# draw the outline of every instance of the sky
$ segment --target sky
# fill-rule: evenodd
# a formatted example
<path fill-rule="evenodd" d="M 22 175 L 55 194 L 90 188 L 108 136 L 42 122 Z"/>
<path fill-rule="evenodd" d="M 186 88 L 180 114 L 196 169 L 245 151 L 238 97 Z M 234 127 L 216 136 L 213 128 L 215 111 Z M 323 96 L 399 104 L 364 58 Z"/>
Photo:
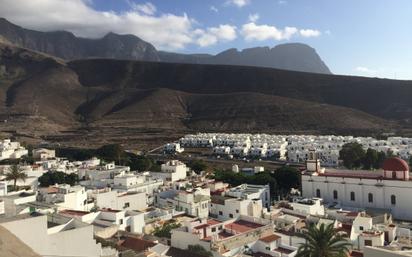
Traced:
<path fill-rule="evenodd" d="M 0 0 L 0 16 L 24 27 L 43 31 L 66 30 L 83 37 L 100 37 L 109 32 L 124 34 L 133 34 L 151 43 L 158 49 L 186 53 L 208 53 L 215 54 L 229 48 L 241 49 L 259 46 L 274 46 L 278 44 L 294 42 L 306 43 L 315 49 L 334 74 L 338 74 L 412 80 L 412 0 L 406 0 L 186 0 Z"/>

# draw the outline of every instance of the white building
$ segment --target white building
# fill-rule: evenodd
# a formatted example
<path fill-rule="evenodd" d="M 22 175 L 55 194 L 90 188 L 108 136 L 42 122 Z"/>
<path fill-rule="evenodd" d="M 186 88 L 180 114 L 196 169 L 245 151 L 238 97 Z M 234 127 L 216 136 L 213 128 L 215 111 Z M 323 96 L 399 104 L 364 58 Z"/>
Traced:
<path fill-rule="evenodd" d="M 0 142 L 0 160 L 9 159 L 18 159 L 22 157 L 23 156 L 28 154 L 28 150 L 21 146 L 19 142 L 13 142 L 9 139 L 4 139 L 4 140 Z"/>
<path fill-rule="evenodd" d="M 253 249 L 253 247 L 259 239 L 273 234 L 273 227 L 270 221 L 246 216 L 240 216 L 237 220 L 233 219 L 224 222 L 213 220 L 195 220 L 190 222 L 186 222 L 183 227 L 172 230 L 171 246 L 181 249 L 188 249 L 188 245 L 201 245 L 205 250 L 214 252 L 214 256 L 236 256 L 247 249 Z M 279 255 L 274 255 L 280 257 Z"/>
<path fill-rule="evenodd" d="M 302 188 L 304 197 L 312 197 L 323 198 L 324 201 L 330 203 L 337 203 L 342 206 L 358 208 L 362 209 L 367 208 L 376 208 L 385 210 L 389 212 L 397 219 L 412 220 L 411 202 L 409 196 L 412 195 L 412 182 L 409 178 L 409 167 L 407 163 L 399 158 L 390 158 L 385 161 L 383 165 L 383 170 L 377 171 L 373 171 L 333 170 L 320 168 L 319 162 L 314 152 L 311 152 L 309 160 L 307 162 L 307 170 L 302 175 Z"/>
<path fill-rule="evenodd" d="M 113 248 L 106 249 L 102 247 L 100 243 L 97 243 L 93 237 L 93 226 L 76 220 L 57 215 L 50 216 L 48 221 L 48 216 L 44 215 L 37 216 L 35 215 L 24 215 L 22 216 L 17 216 L 11 219 L 0 219 L 0 225 L 8 230 L 37 253 L 42 256 L 86 256 L 90 257 L 117 256 L 117 252 Z"/>
<path fill-rule="evenodd" d="M 171 190 L 160 192 L 155 195 L 155 205 L 163 208 L 166 207 L 171 207 L 178 211 L 183 211 L 187 214 L 195 217 L 204 218 L 208 217 L 209 213 L 210 191 L 207 187 L 208 190 L 204 189 L 194 189 L 190 191 L 182 190 Z"/>
<path fill-rule="evenodd" d="M 300 199 L 291 203 L 293 210 L 300 214 L 305 216 L 307 215 L 320 216 L 324 216 L 325 214 L 325 208 L 323 204 L 322 199 L 316 198 L 313 198 L 309 199 Z"/>
<path fill-rule="evenodd" d="M 0 182 L 0 196 L 8 195 L 7 194 L 7 182 L 1 181 Z"/>
<path fill-rule="evenodd" d="M 51 159 L 56 157 L 55 154 L 55 150 L 43 148 L 32 149 L 32 155 L 34 159 L 39 160 L 44 160 Z"/>
<path fill-rule="evenodd" d="M 180 153 L 184 152 L 184 148 L 182 147 L 181 147 L 180 143 L 169 143 L 165 145 L 163 150 L 165 151 L 163 152 L 170 153 Z"/>
<path fill-rule="evenodd" d="M 261 217 L 263 209 L 262 206 L 262 202 L 259 198 L 258 200 L 245 199 L 229 197 L 213 195 L 211 198 L 209 209 L 210 215 L 220 220 L 226 220 L 230 219 L 237 218 L 242 215 L 246 216 L 257 217 Z"/>
<path fill-rule="evenodd" d="M 59 185 L 53 187 L 45 188 L 41 188 L 39 191 L 39 200 L 49 204 L 54 204 L 60 209 L 69 209 L 83 211 L 87 211 L 94 207 L 94 203 L 89 203 L 87 199 L 87 194 L 85 188 L 81 186 Z"/>
<path fill-rule="evenodd" d="M 186 177 L 187 172 L 187 168 L 185 164 L 184 163 L 177 160 L 171 160 L 161 165 L 161 171 L 159 172 L 151 172 L 151 175 L 155 178 L 161 179 L 167 183 L 173 182 L 178 180 L 185 179 Z"/>
<path fill-rule="evenodd" d="M 236 198 L 251 199 L 259 199 L 261 200 L 264 207 L 269 208 L 271 202 L 270 195 L 270 189 L 269 185 L 259 185 L 243 184 L 236 187 L 232 188 L 229 189 L 226 193 L 227 196 L 231 196 Z"/>
<path fill-rule="evenodd" d="M 137 192 L 126 192 L 120 193 L 115 190 L 107 192 L 96 194 L 96 207 L 117 210 L 145 210 L 148 206 L 146 193 L 142 192 L 141 193 Z"/>

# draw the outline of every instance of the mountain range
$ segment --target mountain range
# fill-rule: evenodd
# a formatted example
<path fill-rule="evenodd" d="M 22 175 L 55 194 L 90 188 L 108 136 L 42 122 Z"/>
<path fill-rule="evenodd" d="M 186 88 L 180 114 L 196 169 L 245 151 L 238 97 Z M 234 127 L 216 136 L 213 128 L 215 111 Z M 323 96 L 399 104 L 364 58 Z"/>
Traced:
<path fill-rule="evenodd" d="M 16 135 L 25 140 L 48 140 L 79 146 L 90 146 L 118 142 L 142 148 L 171 140 L 185 133 L 199 131 L 290 133 L 309 133 L 372 134 L 397 131 L 408 127 L 412 113 L 412 82 L 381 79 L 308 73 L 266 68 L 241 66 L 166 63 L 108 59 L 88 59 L 68 61 L 5 43 L 0 43 L 0 118 L 3 122 L 0 133 L 7 135 Z"/>
<path fill-rule="evenodd" d="M 72 46 L 81 39 L 69 35 L 74 41 L 65 41 L 68 48 L 61 49 L 40 40 L 43 36 L 24 36 L 18 33 L 14 36 L 0 27 L 0 119 L 0 136 L 16 136 L 23 141 L 39 141 L 44 140 L 85 147 L 97 146 L 107 143 L 121 143 L 138 148 L 146 148 L 170 141 L 184 134 L 202 131 L 278 133 L 310 133 L 366 135 L 377 135 L 383 133 L 411 134 L 412 102 L 412 81 L 405 81 L 303 72 L 245 65 L 204 64 L 197 60 L 213 57 L 216 63 L 223 58 L 207 55 L 183 55 L 160 52 L 142 42 L 134 58 L 120 58 L 119 55 L 130 56 L 128 51 L 101 51 L 103 58 L 85 58 L 81 49 Z M 163 63 L 157 59 L 149 61 L 133 60 L 153 53 L 157 56 L 172 55 L 174 59 Z M 54 52 L 64 53 L 71 46 L 71 54 L 81 59 L 70 60 L 69 56 L 55 57 Z M 229 50 L 238 58 L 245 52 L 252 57 L 254 52 Z M 280 51 L 283 46 L 278 46 L 273 49 L 261 48 L 268 53 Z M 114 33 L 104 37 L 109 41 L 110 37 L 119 38 Z M 283 50 L 278 56 L 288 56 L 287 50 Z M 193 64 L 185 59 L 190 57 L 197 64 Z M 305 61 L 296 59 L 297 64 Z M 90 38 L 81 42 L 90 42 Z M 131 44 L 129 49 L 137 47 Z"/>
<path fill-rule="evenodd" d="M 259 47 L 246 49 L 239 51 L 236 49 L 229 49 L 216 55 L 204 54 L 184 54 L 159 51 L 151 44 L 133 35 L 120 35 L 113 33 L 109 33 L 103 37 L 98 39 L 80 38 L 69 32 L 65 31 L 42 32 L 26 29 L 9 22 L 5 18 L 0 18 L 0 37 L 15 45 L 55 56 L 67 60 L 91 58 L 108 58 L 147 61 L 153 61 L 179 63 L 235 65 L 266 67 L 289 70 L 327 74 L 331 74 L 330 70 L 321 59 L 314 49 L 304 44 L 292 43 L 279 45 L 272 48 L 266 47 Z"/>

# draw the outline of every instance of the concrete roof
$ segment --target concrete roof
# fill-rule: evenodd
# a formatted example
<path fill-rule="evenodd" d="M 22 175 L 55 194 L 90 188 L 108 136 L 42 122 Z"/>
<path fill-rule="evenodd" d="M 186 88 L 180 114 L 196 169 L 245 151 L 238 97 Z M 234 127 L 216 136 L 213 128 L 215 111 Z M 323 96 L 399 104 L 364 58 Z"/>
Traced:
<path fill-rule="evenodd" d="M 40 255 L 36 254 L 32 249 L 25 244 L 19 239 L 9 231 L 2 226 L 0 224 L 0 257 L 40 257 Z"/>

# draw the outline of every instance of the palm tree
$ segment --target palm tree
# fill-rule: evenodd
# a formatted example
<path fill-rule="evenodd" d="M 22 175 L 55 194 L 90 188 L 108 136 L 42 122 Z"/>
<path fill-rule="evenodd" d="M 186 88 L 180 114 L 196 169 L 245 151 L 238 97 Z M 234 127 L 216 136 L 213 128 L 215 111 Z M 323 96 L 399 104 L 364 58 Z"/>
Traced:
<path fill-rule="evenodd" d="M 16 184 L 18 180 L 26 181 L 24 180 L 27 178 L 27 174 L 24 172 L 22 170 L 19 165 L 14 164 L 9 167 L 8 172 L 6 175 L 6 180 L 14 180 L 13 189 L 16 190 Z"/>
<path fill-rule="evenodd" d="M 300 233 L 300 237 L 304 238 L 305 242 L 300 245 L 297 252 L 296 257 L 344 257 L 348 256 L 350 246 L 351 246 L 350 242 L 343 238 L 343 236 L 337 233 L 332 224 L 325 226 L 325 224 L 321 224 L 320 226 L 311 225 L 306 233 Z"/>

